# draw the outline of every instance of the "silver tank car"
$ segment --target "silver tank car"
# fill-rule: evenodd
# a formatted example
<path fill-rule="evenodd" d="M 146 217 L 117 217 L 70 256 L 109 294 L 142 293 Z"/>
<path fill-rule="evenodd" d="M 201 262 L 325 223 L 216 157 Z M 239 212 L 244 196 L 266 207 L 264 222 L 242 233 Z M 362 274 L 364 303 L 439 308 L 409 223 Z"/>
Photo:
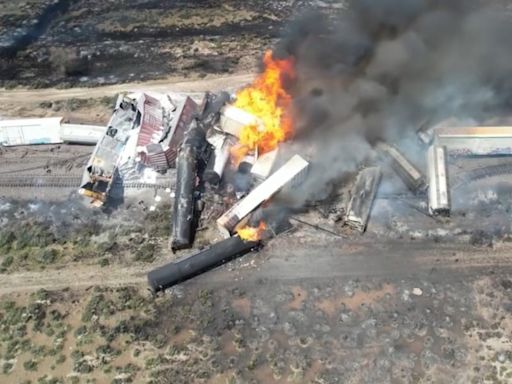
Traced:
<path fill-rule="evenodd" d="M 427 154 L 429 186 L 428 201 L 429 199 L 429 212 L 433 215 L 438 215 L 449 216 L 451 207 L 450 198 L 446 157 L 446 151 L 445 147 L 433 145 L 429 149 Z"/>

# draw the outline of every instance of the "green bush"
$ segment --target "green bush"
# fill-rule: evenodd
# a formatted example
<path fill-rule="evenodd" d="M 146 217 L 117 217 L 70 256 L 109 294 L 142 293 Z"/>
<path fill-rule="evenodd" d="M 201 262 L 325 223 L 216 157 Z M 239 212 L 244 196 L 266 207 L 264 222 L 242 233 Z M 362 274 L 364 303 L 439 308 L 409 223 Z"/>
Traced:
<path fill-rule="evenodd" d="M 38 378 L 37 380 L 37 384 L 64 384 L 64 383 L 63 379 L 59 378 L 52 378 L 47 376 L 49 375 L 45 375 L 43 376 Z"/>
<path fill-rule="evenodd" d="M 89 101 L 86 99 L 70 98 L 72 99 L 67 100 L 66 103 L 66 108 L 71 111 L 74 111 L 83 108 L 83 107 L 88 105 Z"/>
<path fill-rule="evenodd" d="M 87 334 L 87 327 L 84 325 L 83 325 L 79 327 L 74 331 L 74 336 L 77 338 L 83 336 Z"/>
<path fill-rule="evenodd" d="M 49 109 L 53 107 L 53 103 L 50 101 L 44 101 L 39 104 L 39 107 L 45 109 Z"/>
<path fill-rule="evenodd" d="M 156 244 L 148 243 L 146 243 L 139 247 L 135 254 L 135 259 L 136 261 L 147 262 L 151 262 L 155 260 L 155 254 L 158 248 Z"/>
<path fill-rule="evenodd" d="M 28 371 L 37 371 L 38 365 L 38 363 L 34 360 L 27 360 L 29 361 L 25 361 L 23 364 L 24 369 Z"/>
<path fill-rule="evenodd" d="M 82 359 L 84 356 L 83 352 L 82 352 L 79 350 L 73 350 L 70 356 L 75 361 Z"/>
<path fill-rule="evenodd" d="M 44 320 L 46 317 L 46 311 L 44 305 L 40 303 L 32 303 L 27 307 L 27 311 L 28 319 L 34 320 L 33 330 L 39 332 L 43 331 L 44 324 Z"/>
<path fill-rule="evenodd" d="M 47 88 L 49 85 L 50 84 L 46 81 L 40 78 L 36 78 L 38 79 L 33 80 L 30 85 L 33 87 L 31 88 L 38 89 Z"/>
<path fill-rule="evenodd" d="M 41 249 L 36 255 L 36 260 L 40 263 L 45 265 L 49 265 L 55 262 L 58 258 L 60 254 L 59 250 L 53 249 Z"/>
<path fill-rule="evenodd" d="M 112 356 L 116 354 L 116 350 L 109 345 L 109 344 L 99 346 L 96 350 L 96 353 L 97 355 Z"/>
<path fill-rule="evenodd" d="M 82 359 L 74 362 L 73 366 L 73 370 L 76 372 L 84 374 L 90 373 L 93 371 L 93 367 L 87 361 L 83 359 Z"/>
<path fill-rule="evenodd" d="M 56 358 L 55 363 L 57 364 L 61 364 L 65 362 L 66 358 L 66 356 L 62 354 L 61 354 Z"/>
<path fill-rule="evenodd" d="M 15 89 L 18 85 L 19 84 L 15 81 L 7 81 L 3 82 L 4 87 L 9 90 Z"/>
<path fill-rule="evenodd" d="M 164 238 L 168 236 L 170 229 L 169 213 L 171 208 L 170 204 L 165 203 L 159 209 L 151 212 L 148 212 L 144 220 L 148 233 L 158 238 Z"/>
<path fill-rule="evenodd" d="M 136 289 L 132 287 L 121 287 L 116 290 L 117 294 L 118 294 L 116 302 L 119 310 L 134 310 L 142 308 L 146 303 L 146 299 L 138 293 Z"/>
<path fill-rule="evenodd" d="M 2 370 L 3 374 L 9 374 L 13 367 L 13 364 L 9 362 L 4 362 L 3 367 L 2 365 Z"/>
<path fill-rule="evenodd" d="M 145 360 L 145 369 L 147 370 L 151 370 L 163 365 L 167 364 L 167 360 L 162 354 L 158 354 L 160 355 L 154 357 L 150 357 Z"/>
<path fill-rule="evenodd" d="M 49 313 L 50 317 L 50 321 L 55 322 L 59 322 L 63 319 L 63 315 L 57 310 L 56 309 L 52 309 Z"/>
<path fill-rule="evenodd" d="M 47 347 L 43 345 L 37 345 L 39 346 L 34 346 L 31 351 L 33 356 L 40 358 L 45 357 L 48 351 Z"/>
<path fill-rule="evenodd" d="M 103 373 L 108 374 L 110 374 L 112 372 L 113 368 L 111 365 L 106 365 L 103 370 Z"/>
<path fill-rule="evenodd" d="M 5 268 L 9 268 L 12 265 L 14 261 L 14 257 L 11 255 L 6 255 L 3 260 L 1 264 L 1 267 L 7 269 Z"/>
<path fill-rule="evenodd" d="M 6 301 L 2 303 L 0 307 L 2 315 L 0 318 L 2 326 L 15 326 L 21 323 L 24 323 L 25 307 L 18 307 L 14 301 Z"/>
<path fill-rule="evenodd" d="M 51 230 L 48 225 L 41 223 L 25 223 L 24 227 L 17 232 L 18 234 L 16 237 L 15 247 L 20 250 L 29 247 L 37 247 L 44 248 L 52 244 L 57 240 L 54 234 Z"/>
<path fill-rule="evenodd" d="M 8 250 L 11 249 L 12 245 L 16 240 L 16 237 L 13 231 L 9 230 L 5 231 L 0 232 L 0 249 Z"/>
<path fill-rule="evenodd" d="M 105 267 L 109 265 L 110 263 L 108 258 L 102 258 L 101 260 L 100 258 L 99 264 L 101 267 Z"/>
<path fill-rule="evenodd" d="M 103 96 L 100 100 L 100 104 L 113 108 L 114 108 L 115 103 L 117 98 L 117 96 Z"/>
<path fill-rule="evenodd" d="M 82 315 L 82 322 L 89 322 L 92 318 L 95 315 L 99 317 L 104 316 L 110 316 L 116 313 L 116 309 L 115 305 L 111 300 L 107 299 L 103 293 L 99 293 L 94 295 L 90 300 L 86 306 Z"/>
<path fill-rule="evenodd" d="M 31 299 L 34 301 L 41 301 L 39 302 L 49 301 L 50 299 L 50 295 L 48 291 L 44 289 L 39 289 L 39 290 L 32 294 L 31 295 Z"/>

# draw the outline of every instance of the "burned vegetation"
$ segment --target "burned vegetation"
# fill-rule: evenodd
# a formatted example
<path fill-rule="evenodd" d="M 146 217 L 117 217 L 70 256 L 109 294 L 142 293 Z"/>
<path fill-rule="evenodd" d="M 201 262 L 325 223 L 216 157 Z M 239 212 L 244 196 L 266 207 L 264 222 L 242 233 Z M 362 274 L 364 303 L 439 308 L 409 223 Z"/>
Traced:
<path fill-rule="evenodd" d="M 0 51 L 1 85 L 9 88 L 24 85 L 36 88 L 47 87 L 95 86 L 122 82 L 146 80 L 176 76 L 196 77 L 208 74 L 226 74 L 254 69 L 257 61 L 248 58 L 253 57 L 278 36 L 284 22 L 297 12 L 294 5 L 284 1 L 268 2 L 256 0 L 241 3 L 234 1 L 207 1 L 188 3 L 168 0 L 163 2 L 145 1 L 120 5 L 96 1 L 29 1 L 21 5 L 2 2 Z"/>
<path fill-rule="evenodd" d="M 168 217 L 160 211 L 146 211 L 136 206 L 125 213 L 110 215 L 98 212 L 91 217 L 89 210 L 80 205 L 70 206 L 63 212 L 58 204 L 49 204 L 41 202 L 32 212 L 27 212 L 25 206 L 20 207 L 12 202 L 1 211 L 5 224 L 0 227 L 1 273 L 13 273 L 17 271 L 31 271 L 60 268 L 71 265 L 98 265 L 105 267 L 111 264 L 126 265 L 136 262 L 150 263 L 160 256 L 162 249 L 166 248 L 165 237 L 168 233 Z M 134 214 L 140 215 L 141 222 L 126 222 L 126 218 Z M 169 210 L 169 205 L 163 205 L 162 210 Z M 81 215 L 87 215 L 87 220 L 82 219 Z"/>

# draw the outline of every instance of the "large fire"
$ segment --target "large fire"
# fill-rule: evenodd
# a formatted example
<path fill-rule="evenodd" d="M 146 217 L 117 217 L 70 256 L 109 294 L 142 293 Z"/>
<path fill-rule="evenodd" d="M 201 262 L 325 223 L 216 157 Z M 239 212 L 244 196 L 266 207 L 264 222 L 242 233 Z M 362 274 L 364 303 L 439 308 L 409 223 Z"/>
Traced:
<path fill-rule="evenodd" d="M 233 148 L 231 152 L 235 163 L 239 163 L 241 159 L 251 151 L 257 150 L 259 154 L 271 151 L 277 147 L 279 143 L 289 139 L 292 134 L 292 120 L 290 113 L 292 98 L 284 86 L 284 79 L 293 80 L 295 76 L 294 58 L 280 60 L 273 58 L 272 50 L 267 50 L 263 57 L 264 71 L 254 81 L 251 86 L 245 88 L 237 94 L 235 106 L 244 110 L 258 117 L 263 122 L 263 128 L 256 125 L 246 125 L 241 131 L 238 145 Z"/>
<path fill-rule="evenodd" d="M 266 229 L 266 224 L 262 221 L 261 220 L 258 227 L 253 227 L 247 226 L 241 229 L 237 230 L 237 233 L 239 237 L 243 240 L 248 241 L 256 241 L 260 240 L 263 234 L 263 233 Z"/>

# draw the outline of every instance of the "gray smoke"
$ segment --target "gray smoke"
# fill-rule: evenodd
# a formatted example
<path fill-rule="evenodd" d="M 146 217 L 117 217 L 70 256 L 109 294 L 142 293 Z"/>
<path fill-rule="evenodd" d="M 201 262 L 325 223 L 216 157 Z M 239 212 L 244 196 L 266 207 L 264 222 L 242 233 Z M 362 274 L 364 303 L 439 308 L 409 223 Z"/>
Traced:
<path fill-rule="evenodd" d="M 512 107 L 512 50 L 509 45 L 512 34 L 512 15 L 497 7 L 480 6 L 470 1 L 385 0 L 358 0 L 341 17 L 311 12 L 293 23 L 275 50 L 279 57 L 295 57 L 298 77 L 293 89 L 295 102 L 296 139 L 305 151 L 313 153 L 315 167 L 305 189 L 300 191 L 303 198 L 308 199 L 325 195 L 327 186 L 333 181 L 356 169 L 372 153 L 372 144 L 381 138 L 399 145 L 412 142 L 407 138 L 413 134 L 423 120 L 437 121 L 450 117 L 483 121 Z"/>

